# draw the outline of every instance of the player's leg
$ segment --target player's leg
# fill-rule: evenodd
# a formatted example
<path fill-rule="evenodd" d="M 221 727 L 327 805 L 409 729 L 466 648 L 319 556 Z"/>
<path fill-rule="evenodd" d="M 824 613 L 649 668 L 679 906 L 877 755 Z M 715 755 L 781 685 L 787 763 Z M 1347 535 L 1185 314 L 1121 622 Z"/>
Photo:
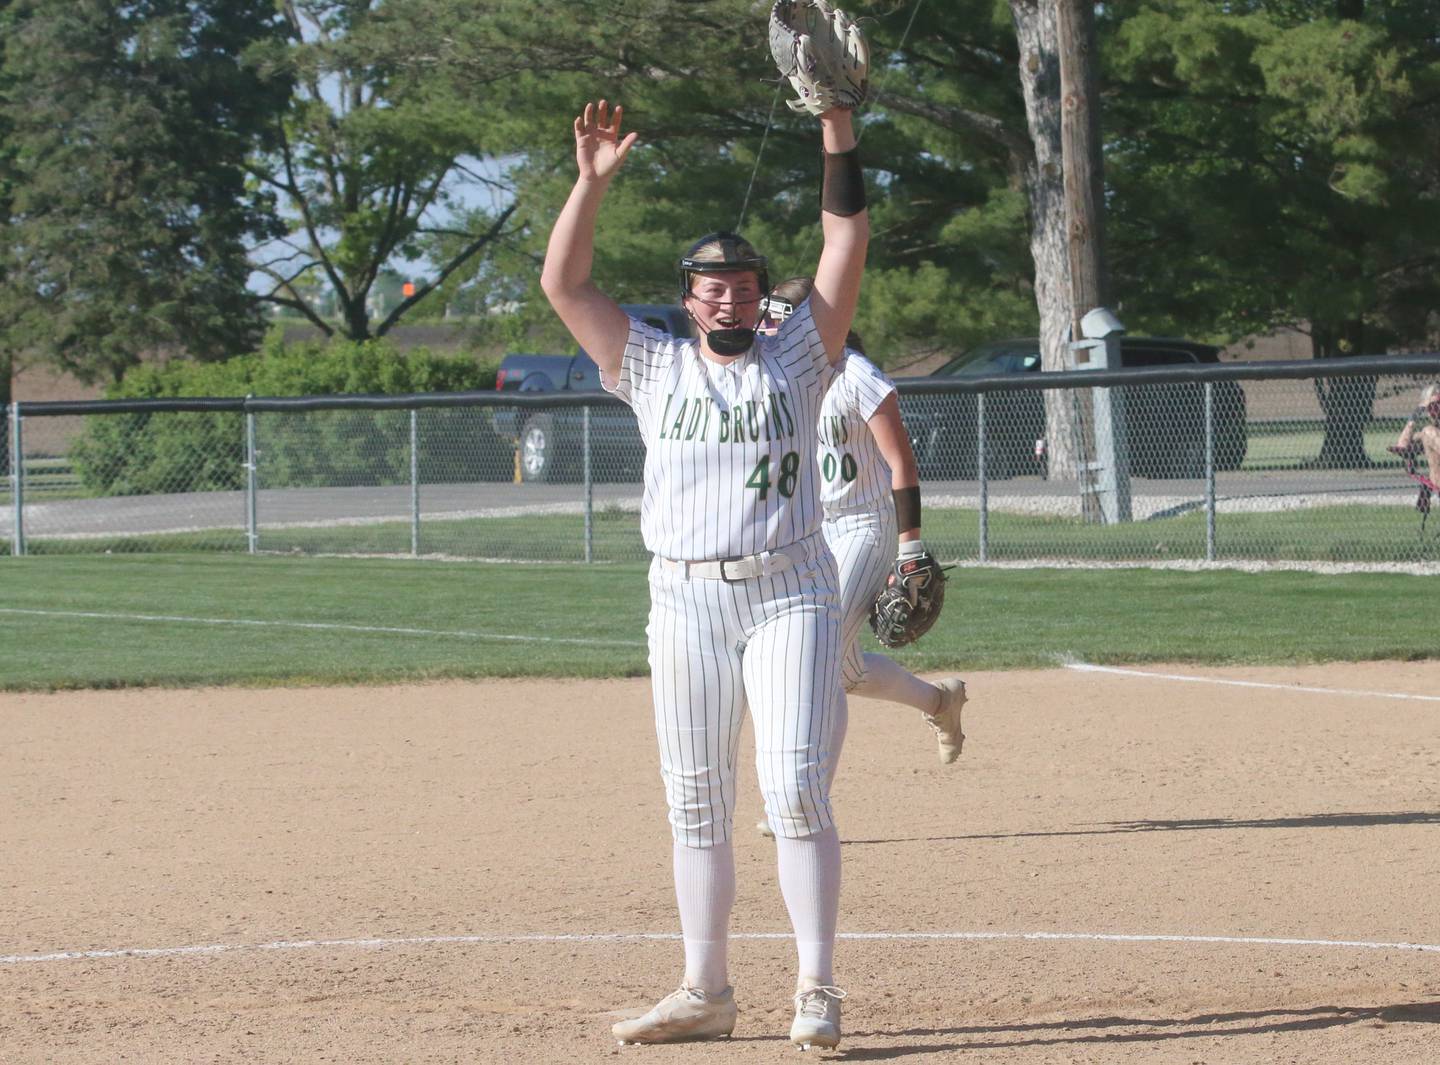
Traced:
<path fill-rule="evenodd" d="M 855 537 L 848 524 L 841 526 L 828 520 L 822 524 L 824 539 L 836 561 L 842 605 L 846 600 L 845 592 L 846 581 L 860 579 L 857 563 L 862 563 L 867 556 L 862 545 L 853 544 Z M 842 684 L 848 688 L 850 671 L 857 677 L 861 669 L 858 639 L 860 628 L 864 623 L 864 614 L 855 620 L 842 613 L 841 624 L 841 662 Z M 836 751 L 842 749 L 848 718 L 848 705 L 845 712 L 836 716 L 832 743 Z M 757 831 L 767 838 L 776 838 L 768 814 L 757 821 Z M 831 759 L 827 767 L 830 774 L 826 789 L 833 781 L 839 759 Z M 872 529 L 868 535 L 873 539 L 876 534 Z M 842 557 L 841 550 L 847 553 Z"/>
<path fill-rule="evenodd" d="M 1427 460 L 1430 480 L 1436 485 L 1440 485 L 1440 430 L 1431 425 L 1426 425 L 1418 435 Z"/>
<path fill-rule="evenodd" d="M 839 576 L 842 619 L 842 684 L 846 691 L 854 691 L 864 681 L 865 667 L 860 641 L 869 619 L 870 607 L 883 585 L 895 556 L 896 544 L 895 517 L 893 510 L 886 508 L 882 511 L 844 515 L 824 521 L 823 528 L 825 539 L 835 557 Z"/>
<path fill-rule="evenodd" d="M 673 838 L 672 864 L 685 953 L 685 970 L 681 988 L 639 1019 L 616 1023 L 612 1031 L 623 1042 L 666 1042 L 720 1037 L 732 1031 L 737 1011 L 728 978 L 728 928 L 735 897 L 734 859 L 731 838 L 739 731 L 744 709 L 744 689 L 732 597 L 722 582 L 688 579 L 656 567 L 652 572 L 652 606 L 648 633 L 656 730 Z"/>
<path fill-rule="evenodd" d="M 843 688 L 838 694 L 842 707 L 842 712 L 836 714 L 830 743 L 832 750 L 837 752 L 843 750 L 845 736 L 848 728 L 848 704 Z M 768 839 L 776 838 L 775 832 L 766 813 L 757 821 L 756 828 L 759 834 Z M 834 775 L 839 763 L 838 757 L 831 757 L 826 764 L 829 777 L 827 783 L 827 794 L 834 781 Z"/>
<path fill-rule="evenodd" d="M 834 556 L 840 574 L 841 606 L 840 644 L 843 649 L 840 668 L 842 688 L 847 689 L 861 678 L 865 668 L 860 659 L 860 632 L 868 615 L 868 609 L 852 610 L 847 606 L 865 597 L 864 588 L 873 584 L 877 591 L 887 575 L 883 563 L 876 574 L 874 560 L 884 554 L 873 549 L 878 540 L 883 540 L 885 532 L 878 527 L 878 515 L 861 515 L 865 521 L 852 521 L 845 518 L 824 521 L 825 542 Z M 837 719 L 838 735 L 834 738 L 837 750 L 845 746 L 845 729 L 850 722 L 849 704 Z M 775 829 L 770 828 L 770 819 L 766 815 L 756 822 L 756 830 L 767 839 L 775 839 Z M 835 784 L 835 769 L 841 761 L 831 759 L 829 783 Z"/>
<path fill-rule="evenodd" d="M 824 523 L 825 538 L 836 558 L 840 579 L 843 619 L 842 636 L 844 655 L 841 678 L 846 691 L 866 697 L 904 703 L 931 714 L 939 707 L 940 693 L 936 687 L 908 672 L 884 656 L 861 652 L 860 637 L 868 622 L 871 606 L 882 587 L 894 561 L 897 547 L 896 521 L 893 509 L 883 508 L 873 512 L 840 516 Z"/>
<path fill-rule="evenodd" d="M 861 679 L 850 691 L 854 694 L 867 698 L 899 703 L 919 709 L 923 714 L 932 715 L 938 710 L 942 698 L 939 687 L 911 673 L 888 656 L 873 652 L 865 652 L 861 657 L 863 662 Z"/>
<path fill-rule="evenodd" d="M 967 700 L 965 682 L 959 678 L 951 678 L 932 684 L 916 676 L 885 655 L 868 652 L 863 655 L 865 670 L 863 682 L 852 690 L 852 694 L 906 704 L 918 708 L 936 735 L 940 760 L 947 765 L 956 761 L 963 748 L 962 709 Z"/>
<path fill-rule="evenodd" d="M 936 733 L 941 761 L 949 764 L 958 758 L 964 738 L 961 728 L 961 708 L 966 700 L 964 683 L 956 677 L 934 684 L 919 678 L 886 656 L 860 650 L 860 635 L 868 620 L 871 605 L 880 591 L 896 557 L 897 543 L 894 511 L 886 507 L 872 514 L 846 515 L 824 524 L 826 538 L 837 558 L 841 582 L 845 655 L 842 676 L 847 693 L 911 706 L 919 710 Z"/>
<path fill-rule="evenodd" d="M 843 688 L 837 696 L 841 703 L 841 711 L 835 715 L 830 744 L 831 749 L 836 752 L 843 750 L 845 736 L 848 729 L 848 704 Z M 756 830 L 762 836 L 768 839 L 776 839 L 776 833 L 771 824 L 768 813 L 762 813 L 756 824 Z M 838 756 L 827 759 L 826 766 L 828 777 L 826 785 L 827 795 L 833 783 L 839 760 Z"/>
<path fill-rule="evenodd" d="M 710 991 L 725 987 L 726 933 L 734 895 L 733 853 L 730 842 L 735 795 L 736 764 L 744 700 L 738 632 L 726 621 L 735 621 L 729 592 L 721 582 L 688 579 L 665 572 L 655 586 L 649 639 L 656 731 L 675 847 L 674 865 L 687 955 L 686 982 Z"/>
<path fill-rule="evenodd" d="M 859 579 L 856 562 L 862 562 L 867 555 L 862 545 L 853 544 L 855 537 L 846 525 L 844 532 L 837 532 L 835 523 L 827 520 L 824 524 L 824 538 L 836 560 L 841 592 L 841 603 L 846 602 L 845 591 L 847 580 Z M 864 624 L 864 618 L 854 619 L 842 613 L 841 626 L 841 646 L 843 650 L 841 660 L 842 685 L 848 687 L 850 675 L 858 676 L 861 669 L 858 639 L 860 626 Z M 848 705 L 844 713 L 836 715 L 832 743 L 836 751 L 842 749 L 848 718 Z M 775 832 L 767 815 L 758 822 L 756 827 L 760 834 L 768 838 L 775 838 Z M 839 759 L 831 759 L 827 765 L 828 772 L 827 791 L 833 780 Z"/>
<path fill-rule="evenodd" d="M 840 848 L 829 800 L 829 785 L 843 732 L 841 721 L 845 710 L 838 681 L 839 621 L 834 563 L 827 551 L 819 560 L 765 581 L 772 586 L 753 628 L 744 655 L 745 688 L 755 724 L 758 774 L 776 836 L 777 856 L 782 893 L 795 931 L 799 969 L 797 989 L 832 985 L 833 950 L 840 891 Z"/>

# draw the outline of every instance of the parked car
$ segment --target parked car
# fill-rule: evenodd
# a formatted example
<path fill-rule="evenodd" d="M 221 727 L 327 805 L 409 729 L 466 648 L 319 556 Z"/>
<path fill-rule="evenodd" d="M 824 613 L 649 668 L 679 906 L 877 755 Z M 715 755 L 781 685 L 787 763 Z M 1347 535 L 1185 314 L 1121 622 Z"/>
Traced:
<path fill-rule="evenodd" d="M 1131 474 L 1147 478 L 1191 478 L 1204 476 L 1204 387 L 1201 383 L 1181 382 L 1125 389 L 1125 419 Z M 930 479 L 967 479 L 976 476 L 976 395 L 968 393 L 902 396 L 902 409 L 922 475 Z M 1044 476 L 1047 468 L 1045 399 L 1042 391 L 987 392 L 986 407 L 987 477 Z M 948 362 L 931 376 L 937 378 L 1041 372 L 1038 338 L 1022 338 L 987 343 Z M 1239 469 L 1248 448 L 1245 394 L 1236 382 L 1221 381 L 1214 384 L 1215 448 L 1216 469 Z M 1155 367 L 1219 363 L 1219 347 L 1186 340 L 1125 336 L 1121 342 L 1121 364 L 1125 367 Z"/>
<path fill-rule="evenodd" d="M 494 421 L 496 432 L 516 444 L 520 477 L 527 482 L 548 482 L 581 479 L 583 462 L 583 411 L 579 408 L 569 407 L 548 410 L 496 410 Z M 504 392 L 538 393 L 563 391 L 603 393 L 596 363 L 583 350 L 574 355 L 530 354 L 506 354 L 497 372 L 496 389 Z M 590 409 L 591 477 L 593 481 L 638 480 L 643 469 L 645 449 L 635 417 L 629 409 L 603 404 Z M 627 314 L 677 337 L 691 337 L 690 322 L 682 307 L 661 305 L 621 305 Z"/>

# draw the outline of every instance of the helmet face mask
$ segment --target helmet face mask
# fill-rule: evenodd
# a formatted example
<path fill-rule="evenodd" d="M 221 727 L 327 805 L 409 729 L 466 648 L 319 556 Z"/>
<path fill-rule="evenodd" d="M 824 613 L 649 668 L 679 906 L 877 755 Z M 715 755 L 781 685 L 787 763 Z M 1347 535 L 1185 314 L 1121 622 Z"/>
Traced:
<path fill-rule="evenodd" d="M 777 335 L 780 326 L 794 311 L 793 305 L 787 300 L 772 293 L 762 303 L 762 312 L 760 324 L 757 331 L 763 335 Z"/>
<path fill-rule="evenodd" d="M 813 278 L 806 276 L 798 276 L 782 281 L 773 287 L 765 303 L 764 321 L 768 332 L 777 333 L 781 324 L 794 314 L 801 304 L 810 297 L 813 290 Z"/>
<path fill-rule="evenodd" d="M 778 324 L 784 322 L 795 310 L 794 304 L 785 298 L 771 294 L 765 301 L 765 315 Z"/>

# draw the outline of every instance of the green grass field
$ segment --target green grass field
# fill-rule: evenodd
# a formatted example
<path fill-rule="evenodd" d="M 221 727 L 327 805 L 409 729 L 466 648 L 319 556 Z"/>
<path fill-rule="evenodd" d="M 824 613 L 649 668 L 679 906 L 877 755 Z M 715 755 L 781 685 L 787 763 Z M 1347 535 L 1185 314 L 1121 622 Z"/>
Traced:
<path fill-rule="evenodd" d="M 1264 513 L 1222 513 L 1216 517 L 1218 558 L 1269 561 L 1408 562 L 1440 558 L 1439 523 L 1424 543 L 1418 538 L 1419 517 L 1409 506 L 1330 506 Z M 1203 510 L 1193 509 L 1179 515 L 1111 526 L 1088 524 L 1076 518 L 1050 518 L 993 512 L 990 517 L 990 558 L 997 560 L 1052 558 L 1135 561 L 1205 558 L 1206 530 Z M 583 520 L 578 516 L 532 515 L 526 516 L 423 522 L 421 534 L 421 553 L 480 558 L 511 557 L 522 544 L 525 557 L 545 561 L 584 561 Z M 261 529 L 260 550 L 280 554 L 409 554 L 411 530 L 407 521 L 351 526 Z M 242 531 L 233 530 L 66 541 L 31 536 L 27 547 L 32 554 L 180 551 L 236 552 L 246 548 Z M 978 559 L 979 511 L 931 508 L 925 512 L 925 540 L 945 559 Z M 633 562 L 646 558 L 636 513 L 601 509 L 594 517 L 593 559 L 604 562 Z M 9 544 L 0 544 L 0 554 L 8 553 Z"/>
<path fill-rule="evenodd" d="M 1324 438 L 1323 423 L 1319 421 L 1253 421 L 1248 424 L 1248 446 L 1242 470 L 1275 470 L 1308 468 L 1319 454 Z M 1392 419 L 1380 419 L 1367 426 L 1363 432 L 1365 452 L 1371 461 L 1383 465 L 1397 465 L 1397 459 L 1386 450 L 1396 439 L 1403 424 Z"/>
<path fill-rule="evenodd" d="M 0 688 L 19 689 L 109 686 L 385 682 L 442 677 L 639 675 L 646 671 L 644 639 L 648 592 L 642 564 L 589 566 L 216 555 L 151 555 L 138 557 L 77 556 L 6 559 L 0 569 Z M 1073 659 L 1102 663 L 1268 663 L 1434 657 L 1440 652 L 1428 628 L 1401 623 L 1396 605 L 1414 598 L 1419 578 L 1404 575 L 1206 572 L 963 569 L 954 573 L 944 618 L 919 646 L 895 656 L 917 671 L 1039 667 Z"/>

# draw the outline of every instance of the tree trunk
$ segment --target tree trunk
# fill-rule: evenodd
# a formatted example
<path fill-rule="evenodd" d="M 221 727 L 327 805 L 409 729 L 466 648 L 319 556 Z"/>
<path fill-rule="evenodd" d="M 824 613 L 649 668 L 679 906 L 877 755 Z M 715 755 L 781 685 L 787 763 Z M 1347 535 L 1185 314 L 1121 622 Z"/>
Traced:
<path fill-rule="evenodd" d="M 1316 464 L 1324 468 L 1366 468 L 1374 464 L 1365 450 L 1364 431 L 1372 419 L 1377 380 L 1376 376 L 1342 377 L 1314 380 L 1317 399 L 1324 414 L 1323 440 Z M 1363 321 L 1353 320 L 1333 328 L 1315 327 L 1312 332 L 1312 352 L 1315 358 L 1336 358 L 1365 353 Z"/>
<path fill-rule="evenodd" d="M 1105 305 L 1107 300 L 1103 239 L 1103 161 L 1100 139 L 1093 0 L 1057 0 L 1057 46 L 1061 76 L 1061 137 L 1073 338 L 1082 338 L 1081 318 L 1088 310 Z"/>
<path fill-rule="evenodd" d="M 1049 0 L 1009 0 L 1020 54 L 1020 77 L 1033 153 L 1024 171 L 1024 184 L 1030 218 L 1030 248 L 1034 267 L 1037 310 L 1039 314 L 1042 370 L 1053 371 L 1067 368 L 1070 319 L 1070 286 L 1062 162 L 1058 36 L 1055 7 Z M 1077 472 L 1073 396 L 1065 390 L 1045 390 L 1049 471 L 1051 478 L 1074 479 Z"/>
<path fill-rule="evenodd" d="M 347 338 L 353 341 L 364 341 L 372 338 L 369 315 L 367 306 L 368 288 L 343 295 L 340 301 L 340 309 L 342 320 L 342 331 Z"/>
<path fill-rule="evenodd" d="M 1106 305 L 1103 235 L 1102 154 L 1100 145 L 1093 0 L 1056 0 L 1057 51 L 1059 56 L 1062 163 L 1065 206 L 1067 257 L 1070 281 L 1070 338 L 1077 341 L 1086 337 L 1081 319 L 1089 310 Z M 1074 393 L 1074 404 L 1081 424 L 1076 439 L 1077 457 L 1102 462 L 1114 443 L 1111 417 L 1102 414 L 1101 400 L 1093 388 Z M 1121 507 L 1108 519 L 1098 483 L 1091 482 L 1081 493 L 1083 512 L 1086 521 L 1129 520 L 1129 505 Z M 1083 369 L 1091 362 L 1088 350 L 1083 361 L 1078 356 L 1070 361 Z"/>
<path fill-rule="evenodd" d="M 1343 378 L 1315 379 L 1314 385 L 1318 401 L 1325 416 L 1323 438 L 1316 465 L 1327 468 L 1362 468 L 1374 465 L 1364 447 L 1364 430 L 1372 418 L 1377 379 L 1373 376 Z M 1366 332 L 1363 320 L 1352 319 L 1328 325 L 1315 324 L 1312 329 L 1312 353 L 1315 358 L 1339 358 L 1367 353 Z M 1365 14 L 1365 0 L 1337 0 L 1335 12 L 1340 20 L 1359 21 Z M 1362 262 L 1367 235 L 1363 229 L 1353 227 L 1343 233 L 1343 241 L 1351 249 L 1354 263 Z"/>

